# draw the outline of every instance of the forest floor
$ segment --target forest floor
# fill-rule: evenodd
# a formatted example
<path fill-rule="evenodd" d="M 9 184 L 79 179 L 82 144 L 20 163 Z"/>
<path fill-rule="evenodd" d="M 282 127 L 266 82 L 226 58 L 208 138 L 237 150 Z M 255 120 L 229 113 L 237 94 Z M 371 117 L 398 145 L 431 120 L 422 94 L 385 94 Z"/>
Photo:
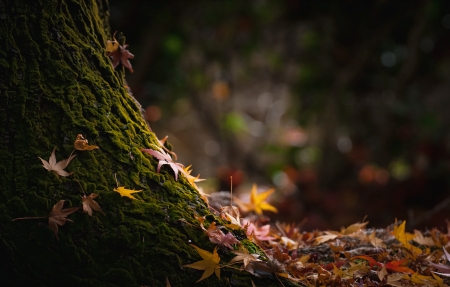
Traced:
<path fill-rule="evenodd" d="M 244 203 L 236 199 L 237 206 L 220 207 L 219 211 L 211 206 L 216 204 L 212 196 L 210 202 L 210 208 L 228 224 L 223 227 L 209 221 L 204 217 L 196 217 L 200 226 L 208 235 L 211 241 L 218 245 L 213 254 L 195 247 L 199 253 L 206 252 L 215 258 L 214 268 L 236 268 L 243 269 L 258 277 L 271 276 L 277 277 L 281 287 L 286 280 L 309 286 L 450 286 L 450 254 L 444 249 L 450 245 L 450 221 L 446 232 L 435 228 L 423 232 L 416 230 L 412 233 L 405 231 L 406 221 L 397 221 L 385 228 L 376 229 L 368 228 L 368 221 L 356 223 L 337 231 L 301 231 L 301 224 L 269 223 L 270 219 L 262 214 L 264 210 L 276 212 L 276 209 L 265 201 L 272 191 L 271 190 L 258 194 L 255 188 L 250 198 L 250 202 Z M 221 264 L 220 255 L 230 251 L 236 255 L 228 264 Z M 253 249 L 243 242 L 245 237 L 259 246 L 261 250 Z M 209 275 L 205 272 L 199 281 L 205 279 L 214 273 L 211 268 Z M 246 218 L 240 218 L 240 213 L 246 214 Z M 253 287 L 257 285 L 252 281 Z"/>

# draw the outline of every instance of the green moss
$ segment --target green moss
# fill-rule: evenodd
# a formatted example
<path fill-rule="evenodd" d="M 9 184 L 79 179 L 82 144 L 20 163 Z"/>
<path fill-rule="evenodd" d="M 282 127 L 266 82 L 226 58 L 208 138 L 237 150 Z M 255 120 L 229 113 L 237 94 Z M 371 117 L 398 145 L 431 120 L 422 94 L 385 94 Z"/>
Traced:
<path fill-rule="evenodd" d="M 223 224 L 222 220 L 211 214 L 197 192 L 182 175 L 175 182 L 173 171 L 165 166 L 156 174 L 157 160 L 141 152 L 141 148 L 157 145 L 157 137 L 149 130 L 133 100 L 124 88 L 122 72 L 113 70 L 109 59 L 104 55 L 104 46 L 110 34 L 102 1 L 73 0 L 64 1 L 9 1 L 0 4 L 0 14 L 7 15 L 0 28 L 0 36 L 6 48 L 0 51 L 0 196 L 0 264 L 3 274 L 9 274 L 1 283 L 7 286 L 137 286 L 165 286 L 165 278 L 170 277 L 172 286 L 190 286 L 201 277 L 201 271 L 185 269 L 180 266 L 199 260 L 198 253 L 188 244 L 193 243 L 207 250 L 215 248 L 193 218 L 194 214 L 208 215 L 206 220 Z M 98 193 L 96 200 L 101 206 L 106 215 L 95 212 L 92 217 L 79 211 L 69 216 L 72 221 L 60 227 L 57 241 L 46 219 L 11 221 L 12 218 L 27 216 L 47 216 L 55 203 L 62 199 L 66 200 L 64 207 L 81 206 L 83 191 L 88 194 Z M 66 169 L 74 174 L 66 179 L 44 169 L 38 157 L 48 160 L 55 145 L 57 161 L 70 157 L 76 135 L 80 133 L 101 149 L 90 151 L 76 151 L 76 156 Z M 224 268 L 221 282 L 213 276 L 195 286 L 248 286 L 252 275 Z M 132 189 L 143 189 L 135 195 L 140 200 L 134 201 L 122 197 L 112 190 L 116 187 L 115 175 L 120 185 Z M 243 239 L 243 244 L 254 253 L 259 248 Z M 221 249 L 220 254 L 227 261 L 232 255 Z M 278 285 L 274 278 L 269 284 Z"/>

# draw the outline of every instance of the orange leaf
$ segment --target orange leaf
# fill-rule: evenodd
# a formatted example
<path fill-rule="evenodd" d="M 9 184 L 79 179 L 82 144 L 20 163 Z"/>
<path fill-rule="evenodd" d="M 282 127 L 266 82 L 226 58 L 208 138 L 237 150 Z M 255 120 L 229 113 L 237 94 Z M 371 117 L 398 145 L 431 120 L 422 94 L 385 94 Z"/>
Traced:
<path fill-rule="evenodd" d="M 88 144 L 88 140 L 84 138 L 82 134 L 78 134 L 76 139 L 74 143 L 74 148 L 77 150 L 83 151 L 88 150 L 99 149 L 99 147 L 95 145 L 90 145 Z"/>
<path fill-rule="evenodd" d="M 415 274 L 415 272 L 409 268 L 404 266 L 399 266 L 406 260 L 401 260 L 397 261 L 392 261 L 385 264 L 385 268 L 392 271 L 398 272 L 402 272 L 406 273 Z"/>

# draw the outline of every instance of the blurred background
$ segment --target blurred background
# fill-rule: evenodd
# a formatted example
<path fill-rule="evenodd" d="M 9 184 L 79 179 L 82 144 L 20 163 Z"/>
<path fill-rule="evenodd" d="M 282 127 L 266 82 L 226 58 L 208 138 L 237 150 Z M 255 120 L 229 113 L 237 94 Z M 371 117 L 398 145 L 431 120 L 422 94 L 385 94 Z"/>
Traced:
<path fill-rule="evenodd" d="M 233 192 L 247 197 L 254 182 L 263 190 L 276 187 L 269 201 L 278 208 L 279 214 L 268 214 L 272 221 L 302 222 L 302 229 L 337 229 L 362 220 L 367 215 L 369 226 L 386 227 L 397 219 L 406 219 L 410 228 L 440 227 L 446 232 L 446 221 L 450 213 L 450 0 L 400 1 L 388 0 L 368 1 L 346 0 L 341 1 L 283 0 L 215 1 L 179 1 L 110 0 L 111 30 L 123 34 L 135 58 L 131 61 L 135 73 L 127 73 L 127 81 L 135 96 L 145 109 L 150 125 L 160 139 L 167 135 L 181 164 L 193 165 L 193 174 L 208 180 L 200 184 L 207 193 L 230 189 L 230 176 L 233 176 Z"/>

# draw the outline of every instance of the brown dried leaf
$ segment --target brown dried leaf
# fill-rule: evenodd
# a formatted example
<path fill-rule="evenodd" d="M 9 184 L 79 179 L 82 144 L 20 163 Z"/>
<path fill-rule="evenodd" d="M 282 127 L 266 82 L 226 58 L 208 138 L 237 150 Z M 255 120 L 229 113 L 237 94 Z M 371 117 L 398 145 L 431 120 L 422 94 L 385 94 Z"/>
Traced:
<path fill-rule="evenodd" d="M 99 147 L 95 145 L 90 145 L 88 144 L 88 140 L 84 138 L 82 134 L 78 134 L 76 139 L 74 143 L 74 148 L 81 151 L 88 150 L 99 149 Z"/>
<path fill-rule="evenodd" d="M 67 222 L 65 221 L 69 221 L 74 222 L 71 220 L 66 218 L 66 217 L 79 209 L 79 207 L 68 208 L 66 209 L 62 209 L 65 200 L 61 200 L 55 204 L 52 209 L 49 215 L 48 219 L 48 223 L 49 227 L 53 230 L 57 239 L 59 239 L 58 236 L 58 225 L 62 226 Z"/>
<path fill-rule="evenodd" d="M 38 158 L 42 161 L 43 165 L 43 167 L 49 171 L 51 171 L 61 176 L 65 176 L 66 177 L 72 174 L 73 173 L 69 173 L 64 170 L 68 165 L 72 159 L 76 156 L 71 154 L 68 159 L 65 159 L 58 162 L 56 162 L 56 158 L 55 153 L 56 147 L 55 147 L 49 159 L 49 161 L 47 161 L 39 157 Z"/>
<path fill-rule="evenodd" d="M 242 247 L 238 250 L 232 252 L 238 255 L 234 257 L 229 263 L 230 264 L 236 262 L 242 261 L 244 265 L 244 269 L 250 262 L 258 260 L 259 255 L 257 254 L 250 254 L 248 250 L 245 247 L 241 246 Z"/>
<path fill-rule="evenodd" d="M 98 203 L 94 200 L 98 195 L 99 194 L 92 193 L 88 196 L 84 195 L 82 198 L 82 205 L 83 211 L 87 213 L 91 216 L 92 216 L 92 210 L 98 211 L 104 215 L 105 215 Z"/>

